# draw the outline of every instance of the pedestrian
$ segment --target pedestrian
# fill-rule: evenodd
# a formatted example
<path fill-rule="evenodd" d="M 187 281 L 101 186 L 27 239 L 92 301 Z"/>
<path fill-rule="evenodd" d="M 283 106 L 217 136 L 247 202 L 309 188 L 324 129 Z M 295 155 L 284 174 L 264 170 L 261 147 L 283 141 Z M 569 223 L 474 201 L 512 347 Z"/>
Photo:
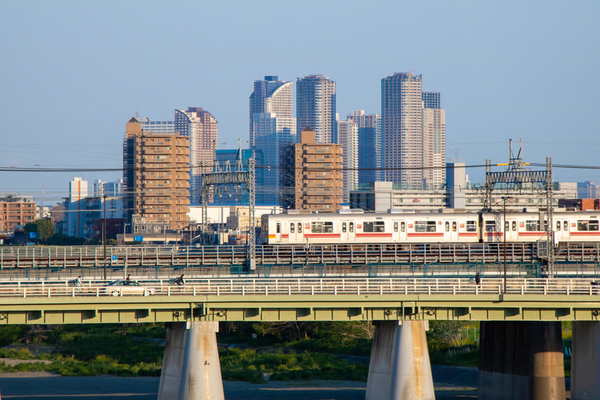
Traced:
<path fill-rule="evenodd" d="M 481 282 L 480 273 L 478 272 L 475 277 L 476 286 L 477 285 L 479 286 Z"/>
<path fill-rule="evenodd" d="M 130 274 L 128 274 L 126 278 L 126 281 L 130 281 Z"/>
<path fill-rule="evenodd" d="M 183 280 L 184 274 L 181 275 L 181 276 L 177 278 L 175 282 L 178 284 L 176 285 L 184 285 L 184 278 Z"/>
<path fill-rule="evenodd" d="M 81 277 L 82 276 L 78 276 L 75 280 L 74 282 L 75 286 L 82 286 L 82 283 L 80 279 Z"/>

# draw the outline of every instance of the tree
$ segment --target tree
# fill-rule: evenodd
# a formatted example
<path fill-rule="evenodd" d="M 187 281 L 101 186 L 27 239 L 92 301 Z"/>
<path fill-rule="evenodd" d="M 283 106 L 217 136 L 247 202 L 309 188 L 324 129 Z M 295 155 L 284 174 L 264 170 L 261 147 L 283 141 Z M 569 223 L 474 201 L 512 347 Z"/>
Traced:
<path fill-rule="evenodd" d="M 24 228 L 28 235 L 31 232 L 37 232 L 37 240 L 40 242 L 44 242 L 54 235 L 55 231 L 54 224 L 50 220 L 44 219 L 39 219 L 31 223 L 26 224 Z"/>

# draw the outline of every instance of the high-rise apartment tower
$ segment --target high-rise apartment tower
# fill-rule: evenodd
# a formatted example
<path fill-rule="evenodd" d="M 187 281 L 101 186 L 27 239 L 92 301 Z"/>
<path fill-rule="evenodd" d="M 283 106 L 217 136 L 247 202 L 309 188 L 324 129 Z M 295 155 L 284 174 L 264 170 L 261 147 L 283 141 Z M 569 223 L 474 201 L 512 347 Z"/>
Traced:
<path fill-rule="evenodd" d="M 277 76 L 265 76 L 265 79 L 254 83 L 254 90 L 249 99 L 250 123 L 250 137 L 251 149 L 261 153 L 263 163 L 257 164 L 256 179 L 256 204 L 280 204 L 279 194 L 281 186 L 281 172 L 279 168 L 282 153 L 285 147 L 296 142 L 296 120 L 292 116 L 293 82 L 279 81 Z"/>
<path fill-rule="evenodd" d="M 383 79 L 381 84 L 382 120 L 382 159 L 385 170 L 384 179 L 392 182 L 405 184 L 416 187 L 429 183 L 443 184 L 444 180 L 445 144 L 445 115 L 444 110 L 440 109 L 440 94 L 436 92 L 422 92 L 422 76 L 411 73 L 396 73 Z"/>
<path fill-rule="evenodd" d="M 214 152 L 218 147 L 218 122 L 214 116 L 200 107 L 190 107 L 185 111 L 175 109 L 174 128 L 180 135 L 189 139 L 190 177 L 190 200 L 192 204 L 197 204 L 200 202 L 202 165 L 204 165 L 206 173 L 212 172 L 212 166 L 214 159 Z"/>
<path fill-rule="evenodd" d="M 316 138 L 316 143 L 338 143 L 337 131 L 336 108 L 336 82 L 322 75 L 311 75 L 297 79 L 296 86 L 296 112 L 297 132 L 308 126 L 315 132 Z"/>
<path fill-rule="evenodd" d="M 424 106 L 423 111 L 423 177 L 426 184 L 440 185 L 445 183 L 445 110 L 440 108 L 441 103 L 439 92 L 423 92 L 423 102 Z"/>

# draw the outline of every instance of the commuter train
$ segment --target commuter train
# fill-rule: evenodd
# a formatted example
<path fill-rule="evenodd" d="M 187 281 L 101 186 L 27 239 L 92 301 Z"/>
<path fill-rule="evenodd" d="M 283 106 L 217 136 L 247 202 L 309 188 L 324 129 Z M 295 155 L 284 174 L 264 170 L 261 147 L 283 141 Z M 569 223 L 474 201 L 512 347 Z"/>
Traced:
<path fill-rule="evenodd" d="M 360 210 L 342 210 L 336 213 L 292 214 L 274 214 L 262 216 L 261 233 L 261 243 L 266 244 L 291 244 L 386 243 L 403 243 L 473 242 L 496 243 L 503 242 L 505 233 L 507 242 L 532 242 L 546 239 L 546 219 L 545 212 L 506 212 L 506 222 L 502 212 L 456 213 L 450 212 L 428 213 L 405 212 L 365 213 Z M 587 242 L 600 240 L 599 220 L 600 211 L 554 211 L 553 217 L 554 242 Z M 504 224 L 505 232 L 501 231 Z"/>

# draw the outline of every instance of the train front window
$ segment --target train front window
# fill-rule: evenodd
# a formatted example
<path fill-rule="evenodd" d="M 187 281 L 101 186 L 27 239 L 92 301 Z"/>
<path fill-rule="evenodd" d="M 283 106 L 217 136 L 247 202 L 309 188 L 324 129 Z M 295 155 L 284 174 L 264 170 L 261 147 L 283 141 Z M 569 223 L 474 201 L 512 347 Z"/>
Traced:
<path fill-rule="evenodd" d="M 477 230 L 477 225 L 476 221 L 466 221 L 466 231 L 469 232 L 476 232 Z"/>
<path fill-rule="evenodd" d="M 333 222 L 313 222 L 312 221 L 311 226 L 312 233 L 332 233 L 333 231 Z"/>
<path fill-rule="evenodd" d="M 415 221 L 415 232 L 436 232 L 436 221 Z"/>
<path fill-rule="evenodd" d="M 382 221 L 374 221 L 372 222 L 364 222 L 363 227 L 363 232 L 376 232 L 378 233 L 385 232 L 385 223 Z"/>

